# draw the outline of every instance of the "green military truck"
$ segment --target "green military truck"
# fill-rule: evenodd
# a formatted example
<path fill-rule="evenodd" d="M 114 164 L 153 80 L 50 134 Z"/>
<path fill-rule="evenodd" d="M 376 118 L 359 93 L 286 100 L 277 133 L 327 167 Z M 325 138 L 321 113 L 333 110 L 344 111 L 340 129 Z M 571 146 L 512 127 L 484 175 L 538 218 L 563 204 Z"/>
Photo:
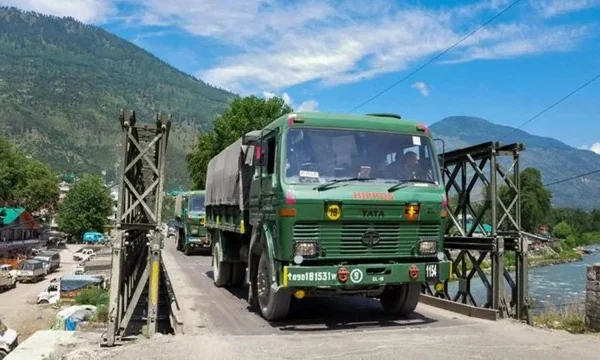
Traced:
<path fill-rule="evenodd" d="M 402 119 L 396 115 L 377 114 L 361 116 L 319 113 L 293 113 L 277 119 L 263 129 L 247 133 L 208 162 L 206 183 L 206 228 L 212 244 L 213 279 L 216 286 L 240 287 L 247 281 L 249 286 L 248 302 L 268 320 L 282 319 L 287 315 L 292 295 L 298 299 L 315 296 L 360 295 L 379 298 L 384 310 L 397 315 L 409 315 L 417 307 L 423 283 L 437 284 L 448 279 L 451 265 L 442 251 L 447 210 L 447 200 L 431 135 L 426 126 Z"/>
<path fill-rule="evenodd" d="M 210 249 L 211 243 L 209 237 L 207 237 L 204 225 L 205 217 L 205 208 L 204 204 L 205 196 L 205 191 L 189 191 L 177 195 L 175 199 L 175 222 L 177 229 L 176 242 L 177 246 L 177 250 L 182 251 L 188 256 L 195 252 Z"/>

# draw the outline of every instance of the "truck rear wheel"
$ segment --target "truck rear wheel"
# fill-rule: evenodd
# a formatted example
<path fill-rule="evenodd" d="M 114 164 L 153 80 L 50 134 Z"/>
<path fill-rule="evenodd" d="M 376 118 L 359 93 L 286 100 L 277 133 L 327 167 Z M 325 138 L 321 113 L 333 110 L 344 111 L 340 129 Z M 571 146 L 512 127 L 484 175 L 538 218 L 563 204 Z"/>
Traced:
<path fill-rule="evenodd" d="M 181 251 L 183 250 L 183 237 L 181 236 L 181 232 L 179 232 L 176 236 L 176 250 Z"/>
<path fill-rule="evenodd" d="M 220 287 L 228 286 L 231 275 L 232 265 L 233 264 L 224 262 L 219 242 L 215 242 L 212 253 L 213 273 L 213 278 L 215 286 Z"/>
<path fill-rule="evenodd" d="M 407 316 L 413 313 L 419 301 L 421 290 L 421 283 L 407 283 L 400 286 L 401 287 L 386 288 L 380 298 L 381 304 L 385 311 L 394 315 Z"/>
<path fill-rule="evenodd" d="M 257 278 L 258 304 L 262 315 L 266 320 L 271 321 L 281 320 L 286 317 L 290 307 L 291 295 L 289 292 L 283 291 L 274 292 L 272 288 L 272 277 L 269 270 L 270 267 L 268 257 L 266 250 L 263 250 L 259 260 Z"/>
<path fill-rule="evenodd" d="M 244 263 L 238 262 L 240 263 L 234 263 L 232 264 L 231 285 L 233 287 L 240 287 L 245 284 L 246 272 L 246 264 Z"/>

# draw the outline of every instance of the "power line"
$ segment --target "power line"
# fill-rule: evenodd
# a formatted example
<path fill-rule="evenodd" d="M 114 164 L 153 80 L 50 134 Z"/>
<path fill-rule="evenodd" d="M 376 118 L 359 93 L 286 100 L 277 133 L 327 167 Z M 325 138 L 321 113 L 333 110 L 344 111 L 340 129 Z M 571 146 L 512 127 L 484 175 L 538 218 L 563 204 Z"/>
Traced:
<path fill-rule="evenodd" d="M 573 180 L 590 175 L 597 173 L 600 173 L 600 169 L 599 169 L 585 173 L 577 175 L 571 177 L 556 181 L 546 184 L 544 184 L 545 187 L 550 186 L 561 183 Z"/>
<path fill-rule="evenodd" d="M 600 73 L 595 76 L 580 86 L 549 106 L 544 109 L 531 118 L 526 121 L 522 124 L 505 135 L 500 139 L 504 138 L 536 119 L 545 113 L 561 103 L 570 97 L 600 78 Z"/>
<path fill-rule="evenodd" d="M 497 14 L 485 22 L 448 48 L 443 51 L 426 62 L 410 73 L 399 80 L 373 96 L 360 104 L 356 106 L 349 111 L 351 113 L 355 111 L 393 88 L 409 78 L 413 75 L 417 73 L 427 66 L 447 53 L 467 39 L 492 22 L 510 9 L 522 0 L 516 0 Z"/>

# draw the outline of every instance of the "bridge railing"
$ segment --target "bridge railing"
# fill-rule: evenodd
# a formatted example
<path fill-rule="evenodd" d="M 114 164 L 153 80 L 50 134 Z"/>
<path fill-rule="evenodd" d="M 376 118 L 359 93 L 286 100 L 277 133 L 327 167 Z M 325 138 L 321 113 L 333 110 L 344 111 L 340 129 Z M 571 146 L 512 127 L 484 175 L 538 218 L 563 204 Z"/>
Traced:
<path fill-rule="evenodd" d="M 161 264 L 161 251 L 163 244 L 161 224 L 162 196 L 165 178 L 165 163 L 170 124 L 170 120 L 165 116 L 157 116 L 155 125 L 145 124 L 137 124 L 135 112 L 121 112 L 119 118 L 122 130 L 121 143 L 122 148 L 119 178 L 118 179 L 119 191 L 115 229 L 111 240 L 112 254 L 111 282 L 106 345 L 111 346 L 132 332 L 132 323 L 135 322 L 149 337 L 159 330 L 159 321 L 169 318 L 169 314 L 161 314 L 159 298 L 164 291 L 165 281 L 164 269 Z"/>
<path fill-rule="evenodd" d="M 529 321 L 528 304 L 528 252 L 527 240 L 521 232 L 521 209 L 519 155 L 525 149 L 522 144 L 503 145 L 498 142 L 489 142 L 444 153 L 441 157 L 443 166 L 443 178 L 449 200 L 448 222 L 444 244 L 446 256 L 452 261 L 452 277 L 441 286 L 424 286 L 423 292 L 428 295 L 468 305 L 497 310 L 502 317 L 509 317 Z"/>

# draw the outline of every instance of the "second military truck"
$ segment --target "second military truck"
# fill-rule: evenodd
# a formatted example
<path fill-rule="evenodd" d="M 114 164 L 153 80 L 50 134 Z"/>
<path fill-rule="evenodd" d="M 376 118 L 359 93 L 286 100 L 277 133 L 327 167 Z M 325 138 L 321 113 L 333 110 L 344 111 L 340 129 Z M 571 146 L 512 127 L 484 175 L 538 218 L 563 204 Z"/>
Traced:
<path fill-rule="evenodd" d="M 318 113 L 294 113 L 277 119 L 263 129 L 249 132 L 209 161 L 206 180 L 206 228 L 212 243 L 213 274 L 215 286 L 242 286 L 247 279 L 249 286 L 248 302 L 268 320 L 282 319 L 287 315 L 292 295 L 298 299 L 315 296 L 360 295 L 379 298 L 385 311 L 406 316 L 416 309 L 423 282 L 436 283 L 449 279 L 450 263 L 442 252 L 447 209 L 447 200 L 431 135 L 426 126 L 402 119 L 396 115 L 376 115 L 364 116 Z"/>
<path fill-rule="evenodd" d="M 205 191 L 189 191 L 178 195 L 175 199 L 175 222 L 177 229 L 176 239 L 177 245 L 177 250 L 183 251 L 186 255 L 190 255 L 195 252 L 210 249 L 210 240 L 206 235 L 206 231 L 204 227 L 205 213 L 205 209 L 204 205 L 205 195 Z"/>

